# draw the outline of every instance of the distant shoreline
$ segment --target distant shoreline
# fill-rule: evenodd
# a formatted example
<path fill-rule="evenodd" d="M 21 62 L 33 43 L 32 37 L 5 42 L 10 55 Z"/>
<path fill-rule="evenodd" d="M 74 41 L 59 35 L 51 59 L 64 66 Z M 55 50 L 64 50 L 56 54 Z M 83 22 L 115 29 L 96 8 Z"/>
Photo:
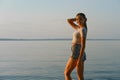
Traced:
<path fill-rule="evenodd" d="M 43 39 L 22 39 L 8 38 L 1 38 L 0 41 L 62 41 L 60 40 L 64 41 L 73 40 L 69 38 L 57 38 Z M 120 39 L 86 39 L 89 41 L 120 41 Z"/>

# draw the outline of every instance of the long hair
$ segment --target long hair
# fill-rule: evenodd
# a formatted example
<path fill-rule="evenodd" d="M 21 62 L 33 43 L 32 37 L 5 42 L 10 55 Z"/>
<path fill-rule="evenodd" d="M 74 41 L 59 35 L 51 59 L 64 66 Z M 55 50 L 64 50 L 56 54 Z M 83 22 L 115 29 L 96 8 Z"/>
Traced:
<path fill-rule="evenodd" d="M 86 15 L 83 13 L 79 13 L 75 16 L 79 16 L 79 15 L 83 17 L 84 19 L 85 17 L 85 21 L 86 20 L 84 24 L 86 29 L 87 29 L 87 22 L 86 24 L 87 20 Z"/>

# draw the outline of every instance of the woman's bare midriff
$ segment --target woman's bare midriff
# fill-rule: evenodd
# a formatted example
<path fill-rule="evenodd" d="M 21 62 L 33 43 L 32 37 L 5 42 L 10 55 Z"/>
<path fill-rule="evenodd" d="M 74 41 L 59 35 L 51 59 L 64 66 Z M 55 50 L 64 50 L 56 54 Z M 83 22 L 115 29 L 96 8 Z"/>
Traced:
<path fill-rule="evenodd" d="M 72 40 L 72 45 L 79 44 L 81 44 L 81 40 L 80 39 L 76 41 Z"/>

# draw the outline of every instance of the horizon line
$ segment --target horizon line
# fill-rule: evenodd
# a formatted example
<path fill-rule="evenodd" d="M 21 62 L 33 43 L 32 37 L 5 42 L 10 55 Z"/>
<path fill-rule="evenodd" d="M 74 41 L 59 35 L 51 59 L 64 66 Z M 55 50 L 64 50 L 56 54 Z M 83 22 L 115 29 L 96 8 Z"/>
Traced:
<path fill-rule="evenodd" d="M 58 40 L 72 40 L 72 38 L 0 38 L 0 41 L 46 41 L 50 40 L 52 41 L 55 40 L 53 41 Z M 120 41 L 120 39 L 110 39 L 100 38 L 102 39 L 98 38 L 100 39 L 96 38 L 91 39 L 93 38 L 89 39 L 86 40 L 90 41 L 104 41 L 109 40 L 110 41 L 115 40 L 116 41 Z"/>

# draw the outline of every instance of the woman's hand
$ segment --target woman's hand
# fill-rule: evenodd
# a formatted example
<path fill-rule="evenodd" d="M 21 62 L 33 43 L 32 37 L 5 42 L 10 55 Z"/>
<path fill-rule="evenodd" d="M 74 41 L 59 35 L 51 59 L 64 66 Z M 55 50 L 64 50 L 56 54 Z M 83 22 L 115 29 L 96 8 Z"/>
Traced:
<path fill-rule="evenodd" d="M 69 22 L 71 22 L 72 20 L 72 22 L 76 21 L 76 18 L 71 18 L 66 20 Z"/>
<path fill-rule="evenodd" d="M 82 65 L 82 60 L 81 59 L 77 61 L 77 65 L 78 67 Z"/>

